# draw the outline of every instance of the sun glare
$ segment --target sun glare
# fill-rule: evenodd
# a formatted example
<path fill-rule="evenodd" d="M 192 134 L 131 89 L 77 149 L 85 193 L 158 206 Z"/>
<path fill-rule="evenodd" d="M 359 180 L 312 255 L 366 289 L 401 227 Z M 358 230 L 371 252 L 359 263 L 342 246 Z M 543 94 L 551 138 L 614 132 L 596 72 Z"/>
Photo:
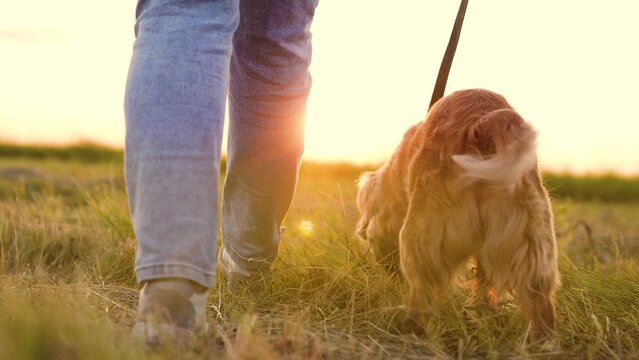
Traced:
<path fill-rule="evenodd" d="M 309 235 L 313 232 L 314 228 L 314 223 L 310 220 L 302 220 L 300 223 L 298 228 L 301 234 L 308 236 Z"/>
<path fill-rule="evenodd" d="M 639 129 L 639 112 L 635 105 L 636 85 L 639 81 L 639 54 L 633 46 L 639 25 L 634 17 L 639 11 L 639 2 L 627 1 L 614 3 L 540 0 L 536 2 L 495 1 L 470 3 L 446 91 L 482 87 L 504 94 L 509 101 L 539 132 L 539 161 L 545 169 L 576 171 L 612 171 L 630 174 L 639 173 L 639 142 L 634 140 Z M 305 159 L 370 163 L 378 163 L 387 159 L 394 150 L 406 129 L 425 117 L 428 103 L 459 3 L 407 0 L 390 7 L 383 1 L 326 1 L 320 2 L 312 28 L 313 36 L 312 88 L 307 110 Z M 63 0 L 53 3 L 37 0 L 39 12 L 33 13 L 33 2 L 5 2 L 0 7 L 0 140 L 58 143 L 88 140 L 119 146 L 124 144 L 123 96 L 132 45 L 135 2 L 110 2 L 99 5 L 81 0 Z M 577 3 L 581 16 L 573 15 Z M 367 16 L 360 16 L 364 6 Z M 599 26 L 591 26 L 596 18 Z"/>

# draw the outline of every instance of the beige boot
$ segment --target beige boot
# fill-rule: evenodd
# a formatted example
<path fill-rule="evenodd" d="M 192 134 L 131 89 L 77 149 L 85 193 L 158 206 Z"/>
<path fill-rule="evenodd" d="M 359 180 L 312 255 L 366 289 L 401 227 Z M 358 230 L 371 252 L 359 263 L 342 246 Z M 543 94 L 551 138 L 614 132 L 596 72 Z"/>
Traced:
<path fill-rule="evenodd" d="M 150 345 L 169 343 L 189 343 L 194 337 L 206 334 L 208 330 L 208 325 L 206 321 L 206 311 L 207 291 L 202 291 L 193 283 L 184 279 L 159 279 L 145 283 L 140 293 L 136 322 L 132 331 L 134 337 L 145 341 Z"/>

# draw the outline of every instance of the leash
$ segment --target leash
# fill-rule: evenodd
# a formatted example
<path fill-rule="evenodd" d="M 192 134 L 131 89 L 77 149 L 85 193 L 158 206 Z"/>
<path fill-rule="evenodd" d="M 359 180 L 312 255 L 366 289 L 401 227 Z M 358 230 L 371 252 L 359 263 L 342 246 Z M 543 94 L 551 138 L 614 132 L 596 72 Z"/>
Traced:
<path fill-rule="evenodd" d="M 468 2 L 468 0 L 462 0 L 456 18 L 454 25 L 439 71 L 429 107 L 429 109 L 440 99 L 444 96 L 446 85 L 459 39 L 464 18 Z"/>

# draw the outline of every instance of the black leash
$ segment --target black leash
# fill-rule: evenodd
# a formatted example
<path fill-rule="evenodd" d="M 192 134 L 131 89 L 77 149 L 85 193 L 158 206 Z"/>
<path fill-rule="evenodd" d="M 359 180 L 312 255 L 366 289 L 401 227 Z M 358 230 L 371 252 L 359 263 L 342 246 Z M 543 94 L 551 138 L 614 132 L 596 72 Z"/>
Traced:
<path fill-rule="evenodd" d="M 462 0 L 457 15 L 454 25 L 439 71 L 429 107 L 429 111 L 434 104 L 436 102 L 444 96 L 446 85 L 459 39 L 464 18 L 468 2 L 468 0 Z"/>

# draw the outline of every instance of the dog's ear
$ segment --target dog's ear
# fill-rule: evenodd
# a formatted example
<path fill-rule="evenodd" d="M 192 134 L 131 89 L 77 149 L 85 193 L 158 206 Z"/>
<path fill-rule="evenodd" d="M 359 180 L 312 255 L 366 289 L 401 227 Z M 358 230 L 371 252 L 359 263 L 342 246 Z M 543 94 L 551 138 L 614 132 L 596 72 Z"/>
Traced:
<path fill-rule="evenodd" d="M 360 238 L 364 240 L 368 240 L 367 236 L 366 236 L 369 219 L 366 217 L 362 216 L 358 221 L 356 225 L 356 233 Z"/>
<path fill-rule="evenodd" d="M 359 190 L 361 190 L 368 185 L 371 180 L 375 177 L 376 173 L 377 172 L 375 172 L 369 171 L 365 172 L 356 180 L 356 184 L 357 184 Z"/>
<path fill-rule="evenodd" d="M 357 180 L 358 192 L 356 202 L 361 215 L 356 225 L 356 234 L 366 241 L 368 236 L 366 236 L 367 230 L 371 217 L 374 212 L 374 193 L 376 190 L 377 172 L 366 172 Z"/>

